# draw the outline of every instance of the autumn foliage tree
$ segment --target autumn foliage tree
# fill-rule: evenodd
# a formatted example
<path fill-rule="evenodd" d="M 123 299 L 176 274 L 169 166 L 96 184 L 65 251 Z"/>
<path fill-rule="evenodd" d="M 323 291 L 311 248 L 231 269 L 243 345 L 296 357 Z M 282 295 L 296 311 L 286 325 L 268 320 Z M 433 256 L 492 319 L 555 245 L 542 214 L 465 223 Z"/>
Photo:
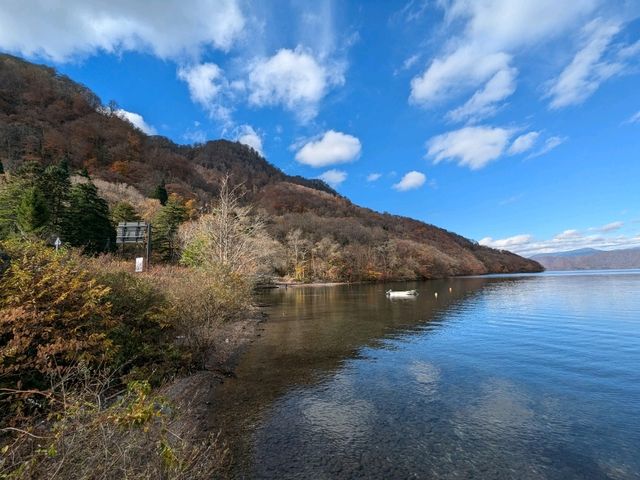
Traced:
<path fill-rule="evenodd" d="M 238 188 L 230 186 L 228 177 L 223 177 L 220 194 L 212 211 L 201 216 L 196 220 L 183 226 L 181 233 L 183 248 L 181 262 L 187 265 L 221 270 L 233 274 L 253 276 L 257 272 L 261 262 L 268 254 L 271 247 L 271 241 L 266 232 L 264 219 L 253 211 L 252 207 L 241 203 L 242 196 Z"/>

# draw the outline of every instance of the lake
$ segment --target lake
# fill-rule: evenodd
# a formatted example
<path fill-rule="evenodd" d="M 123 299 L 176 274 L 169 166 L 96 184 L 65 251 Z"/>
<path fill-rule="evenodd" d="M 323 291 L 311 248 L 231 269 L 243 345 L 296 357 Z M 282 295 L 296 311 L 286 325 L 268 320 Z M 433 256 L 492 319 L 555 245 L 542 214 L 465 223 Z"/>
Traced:
<path fill-rule="evenodd" d="M 621 479 L 640 478 L 640 271 L 623 271 L 476 277 L 406 283 L 277 289 L 261 296 L 270 316 L 259 336 L 240 359 L 236 377 L 220 385 L 209 421 L 221 429 L 234 457 L 234 478 L 311 479 L 336 478 L 414 478 Z M 416 299 L 389 300 L 383 292 L 388 289 L 417 289 L 420 294 Z"/>

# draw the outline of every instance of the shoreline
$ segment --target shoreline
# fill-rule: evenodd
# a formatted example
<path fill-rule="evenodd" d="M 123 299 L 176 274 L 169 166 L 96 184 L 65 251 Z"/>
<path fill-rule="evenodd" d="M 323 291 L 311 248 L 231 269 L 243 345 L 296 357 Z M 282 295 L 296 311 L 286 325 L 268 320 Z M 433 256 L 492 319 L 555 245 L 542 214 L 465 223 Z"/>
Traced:
<path fill-rule="evenodd" d="M 311 282 L 307 283 L 294 281 L 288 282 L 275 280 L 270 284 L 261 286 L 257 289 L 267 290 L 266 289 L 306 287 L 322 287 L 348 285 L 366 285 L 388 283 L 417 282 L 436 280 L 442 280 L 464 278 L 469 278 L 486 277 L 508 275 L 527 275 L 545 273 L 549 271 L 544 270 L 539 271 L 525 271 L 503 272 L 490 272 L 479 274 L 467 274 L 444 276 L 438 276 L 427 278 L 394 279 L 376 280 L 362 280 L 351 282 L 346 281 L 340 282 Z"/>
<path fill-rule="evenodd" d="M 300 287 L 322 287 L 331 286 L 350 285 L 368 283 L 363 281 L 359 281 L 357 282 L 312 282 L 308 283 L 298 282 L 274 282 L 274 288 L 285 288 L 293 287 L 291 288 Z"/>
<path fill-rule="evenodd" d="M 261 324 L 268 320 L 268 315 L 262 309 L 263 305 L 257 303 L 253 312 L 245 318 L 221 325 L 216 332 L 215 346 L 209 358 L 207 369 L 176 377 L 158 389 L 158 393 L 166 398 L 175 406 L 177 414 L 171 423 L 173 430 L 182 437 L 193 441 L 197 441 L 218 433 L 215 425 L 211 425 L 208 420 L 211 409 L 215 408 L 214 399 L 217 387 L 227 380 L 235 377 L 235 370 L 243 353 L 262 331 Z M 313 288 L 349 285 L 367 285 L 379 283 L 394 283 L 490 276 L 495 274 L 487 274 L 478 275 L 466 275 L 425 279 L 343 282 L 313 282 L 309 283 L 277 281 L 259 288 L 257 290 L 269 289 L 309 287 Z"/>
<path fill-rule="evenodd" d="M 177 415 L 171 422 L 172 429 L 178 436 L 194 441 L 204 440 L 208 436 L 217 434 L 216 427 L 208 422 L 209 412 L 214 407 L 214 398 L 217 387 L 228 379 L 235 377 L 235 370 L 241 356 L 260 333 L 262 324 L 267 320 L 267 314 L 259 310 L 247 318 L 224 324 L 218 329 L 215 345 L 208 362 L 208 369 L 200 370 L 187 375 L 175 378 L 157 391 L 175 406 Z"/>

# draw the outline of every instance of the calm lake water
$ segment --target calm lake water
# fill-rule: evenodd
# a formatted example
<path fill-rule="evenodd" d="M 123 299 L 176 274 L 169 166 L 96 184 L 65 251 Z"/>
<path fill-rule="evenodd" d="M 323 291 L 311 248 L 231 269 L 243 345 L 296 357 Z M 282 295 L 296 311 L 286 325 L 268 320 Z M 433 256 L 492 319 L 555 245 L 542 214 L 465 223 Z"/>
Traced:
<path fill-rule="evenodd" d="M 238 478 L 309 479 L 338 478 L 416 478 L 619 479 L 640 478 L 640 271 L 626 271 L 469 278 L 411 283 L 279 289 L 264 295 L 270 316 L 261 334 L 242 357 L 236 376 L 220 386 L 210 422 L 221 427 L 235 458 L 234 475 Z M 390 300 L 383 293 L 387 289 L 416 289 L 421 293 L 416 299 Z"/>

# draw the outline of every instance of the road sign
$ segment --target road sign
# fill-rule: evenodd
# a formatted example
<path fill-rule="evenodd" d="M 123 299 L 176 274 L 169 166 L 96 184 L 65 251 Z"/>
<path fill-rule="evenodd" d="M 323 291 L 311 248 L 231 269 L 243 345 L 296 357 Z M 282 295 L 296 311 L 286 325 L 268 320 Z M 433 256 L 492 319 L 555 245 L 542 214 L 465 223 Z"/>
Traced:
<path fill-rule="evenodd" d="M 62 243 L 59 237 L 57 237 L 54 243 L 54 245 L 56 249 L 57 252 Z"/>
<path fill-rule="evenodd" d="M 146 264 L 148 269 L 150 264 L 151 254 L 151 224 L 144 222 L 120 222 L 117 227 L 116 243 L 121 245 L 124 253 L 126 243 L 127 244 L 141 244 L 145 245 Z"/>
<path fill-rule="evenodd" d="M 147 223 L 143 222 L 120 222 L 117 227 L 117 233 L 116 242 L 117 244 L 140 243 L 145 243 L 147 235 L 148 227 Z"/>
<path fill-rule="evenodd" d="M 144 259 L 143 257 L 137 257 L 135 261 L 135 272 L 141 272 L 143 271 Z"/>

